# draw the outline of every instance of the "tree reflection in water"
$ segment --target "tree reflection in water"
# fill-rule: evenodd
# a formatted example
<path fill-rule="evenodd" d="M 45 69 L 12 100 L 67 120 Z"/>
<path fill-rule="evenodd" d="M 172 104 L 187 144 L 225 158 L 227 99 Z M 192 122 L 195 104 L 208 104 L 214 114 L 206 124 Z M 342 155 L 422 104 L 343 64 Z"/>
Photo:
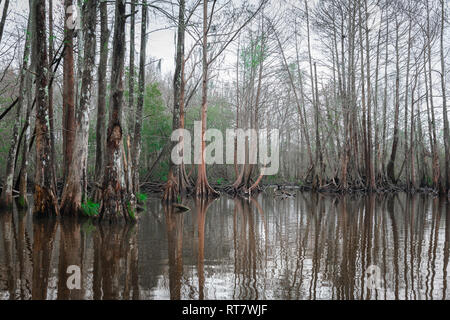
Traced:
<path fill-rule="evenodd" d="M 164 207 L 167 235 L 168 248 L 169 270 L 169 275 L 170 299 L 175 300 L 179 300 L 181 297 L 181 281 L 183 273 L 183 233 L 184 217 L 183 213 L 177 213 L 174 207 L 165 205 Z"/>
<path fill-rule="evenodd" d="M 94 299 L 139 299 L 138 259 L 137 230 L 137 225 L 98 225 L 94 235 L 94 256 L 93 285 Z"/>
<path fill-rule="evenodd" d="M 450 241 L 450 207 L 448 201 L 423 195 L 348 195 L 332 196 L 310 193 L 298 193 L 295 199 L 276 199 L 265 193 L 256 198 L 244 199 L 223 197 L 213 202 L 197 199 L 188 199 L 185 204 L 193 209 L 185 213 L 176 213 L 172 207 L 163 206 L 158 199 L 150 201 L 138 224 L 131 226 L 95 225 L 87 220 L 80 221 L 64 219 L 35 220 L 29 212 L 8 211 L 0 213 L 0 299 L 409 299 L 449 299 L 448 276 Z M 69 276 L 67 269 L 72 264 L 81 268 L 81 289 L 68 290 L 66 283 Z M 378 290 L 371 290 L 365 270 L 372 265 L 379 267 L 382 284 Z"/>
<path fill-rule="evenodd" d="M 51 262 L 53 251 L 53 247 L 57 225 L 56 219 L 52 218 L 48 219 L 38 218 L 33 218 L 33 248 L 32 263 L 33 267 L 32 282 L 32 300 L 38 300 L 47 299 L 49 281 L 51 266 Z"/>

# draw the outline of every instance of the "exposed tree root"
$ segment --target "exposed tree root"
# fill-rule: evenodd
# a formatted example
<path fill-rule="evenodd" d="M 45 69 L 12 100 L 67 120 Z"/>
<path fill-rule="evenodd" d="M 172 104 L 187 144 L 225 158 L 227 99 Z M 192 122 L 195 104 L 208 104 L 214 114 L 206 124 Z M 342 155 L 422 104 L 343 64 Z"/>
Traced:
<path fill-rule="evenodd" d="M 164 192 L 162 200 L 167 203 L 169 203 L 177 201 L 180 195 L 182 197 L 191 193 L 193 188 L 193 185 L 189 178 L 189 175 L 186 173 L 184 164 L 179 165 L 181 166 L 175 167 L 175 166 L 169 170 L 168 179 L 167 183 L 164 185 L 163 192 Z"/>
<path fill-rule="evenodd" d="M 220 193 L 212 188 L 207 181 L 202 180 L 196 184 L 195 195 L 198 198 L 215 198 L 220 196 Z"/>
<path fill-rule="evenodd" d="M 164 194 L 162 200 L 167 203 L 170 203 L 177 200 L 179 193 L 179 185 L 173 173 L 172 169 L 171 169 L 168 176 L 168 180 L 164 188 Z"/>
<path fill-rule="evenodd" d="M 200 166 L 195 189 L 195 197 L 198 198 L 215 198 L 220 196 L 220 193 L 212 188 L 209 183 L 206 176 L 206 171 L 201 167 Z"/>
<path fill-rule="evenodd" d="M 55 216 L 59 215 L 59 211 L 58 204 L 56 196 L 50 188 L 39 186 L 41 185 L 35 185 L 34 200 L 34 206 L 33 215 L 37 217 L 42 217 Z"/>
<path fill-rule="evenodd" d="M 100 222 L 110 223 L 110 224 L 126 222 L 124 223 L 134 223 L 137 219 L 136 213 L 136 209 L 135 199 L 133 202 L 132 196 L 127 197 L 130 199 L 125 199 L 124 191 L 120 190 L 114 190 L 110 184 L 103 192 L 102 200 L 99 211 L 99 218 Z"/>

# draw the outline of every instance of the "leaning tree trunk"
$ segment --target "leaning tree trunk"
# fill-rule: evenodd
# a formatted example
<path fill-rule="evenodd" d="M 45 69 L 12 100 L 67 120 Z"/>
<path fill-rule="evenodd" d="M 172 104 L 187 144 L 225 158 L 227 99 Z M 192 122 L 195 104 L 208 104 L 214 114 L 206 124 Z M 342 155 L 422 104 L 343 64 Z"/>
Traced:
<path fill-rule="evenodd" d="M 101 26 L 100 45 L 100 57 L 98 69 L 98 88 L 97 113 L 96 136 L 96 149 L 95 172 L 95 181 L 97 182 L 102 181 L 102 173 L 105 155 L 106 127 L 106 96 L 107 86 L 106 77 L 108 54 L 108 42 L 109 38 L 107 4 L 105 0 L 101 0 L 100 5 L 100 21 Z M 100 189 L 97 186 L 94 193 L 94 201 L 99 202 L 101 197 Z"/>
<path fill-rule="evenodd" d="M 132 166 L 131 164 L 132 176 L 132 191 L 135 195 L 139 190 L 139 161 L 141 149 L 141 137 L 142 115 L 144 101 L 145 83 L 145 65 L 146 59 L 147 37 L 147 13 L 146 0 L 143 0 L 142 5 L 141 37 L 139 70 L 138 99 L 136 109 L 136 114 L 134 130 L 135 130 L 134 134 L 132 154 Z"/>
<path fill-rule="evenodd" d="M 35 30 L 34 35 L 36 39 L 35 52 L 32 54 L 36 55 L 36 116 L 36 149 L 34 206 L 33 213 L 37 216 L 58 215 L 58 208 L 55 186 L 53 182 L 53 173 L 50 152 L 50 146 L 49 129 L 47 124 L 48 116 L 48 98 L 47 83 L 48 71 L 47 48 L 45 30 L 45 0 L 36 0 L 33 7 L 35 20 L 34 24 Z"/>
<path fill-rule="evenodd" d="M 16 115 L 13 128 L 13 135 L 7 159 L 5 178 L 0 199 L 0 208 L 4 207 L 7 208 L 12 205 L 12 193 L 16 159 L 15 158 L 18 146 L 18 132 L 20 124 L 20 116 L 24 101 L 24 98 L 26 94 L 26 88 L 25 84 L 30 52 L 30 38 L 28 34 L 31 28 L 30 20 L 31 18 L 31 13 L 29 15 L 27 30 L 23 60 L 20 77 L 19 96 L 18 105 L 16 108 Z"/>
<path fill-rule="evenodd" d="M 61 203 L 61 213 L 66 215 L 69 214 L 74 215 L 81 214 L 81 203 L 86 200 L 87 188 L 87 167 L 89 120 L 89 108 L 91 97 L 91 91 L 93 79 L 93 73 L 95 62 L 96 36 L 95 34 L 96 22 L 96 12 L 97 0 L 91 0 L 83 4 L 83 10 L 84 50 L 82 81 L 77 113 L 77 128 L 75 138 L 74 153 L 76 156 L 72 157 L 64 186 Z"/>
<path fill-rule="evenodd" d="M 122 125 L 123 87 L 124 60 L 125 54 L 125 23 L 126 19 L 125 8 L 125 0 L 117 0 L 115 8 L 115 21 L 113 42 L 112 69 L 111 81 L 110 114 L 107 133 L 106 158 L 104 169 L 102 191 L 102 200 L 100 210 L 100 217 L 103 221 L 116 222 L 120 220 L 130 221 L 135 219 L 133 206 L 134 196 L 126 192 L 124 170 L 124 165 L 122 161 L 123 136 Z"/>
<path fill-rule="evenodd" d="M 205 152 L 206 146 L 205 142 L 205 138 L 207 114 L 207 93 L 208 88 L 207 84 L 208 80 L 208 64 L 207 55 L 208 41 L 207 37 L 208 33 L 208 8 L 207 1 L 203 1 L 203 42 L 202 51 L 203 55 L 202 60 L 203 69 L 202 74 L 202 90 L 201 127 L 201 163 L 198 167 L 198 173 L 195 192 L 197 197 L 217 196 L 218 194 L 209 184 L 206 173 Z"/>

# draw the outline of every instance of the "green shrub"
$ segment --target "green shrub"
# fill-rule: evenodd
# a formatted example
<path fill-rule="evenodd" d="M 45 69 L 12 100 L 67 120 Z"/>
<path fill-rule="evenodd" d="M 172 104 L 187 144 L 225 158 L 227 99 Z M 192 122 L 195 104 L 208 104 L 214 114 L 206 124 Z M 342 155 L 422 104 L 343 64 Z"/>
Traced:
<path fill-rule="evenodd" d="M 97 216 L 99 214 L 99 210 L 100 204 L 94 202 L 90 200 L 87 200 L 87 201 L 81 204 L 81 206 L 83 214 L 89 217 Z"/>
<path fill-rule="evenodd" d="M 148 196 L 145 194 L 141 193 L 137 193 L 136 196 L 137 199 L 139 203 L 145 203 L 147 200 Z"/>

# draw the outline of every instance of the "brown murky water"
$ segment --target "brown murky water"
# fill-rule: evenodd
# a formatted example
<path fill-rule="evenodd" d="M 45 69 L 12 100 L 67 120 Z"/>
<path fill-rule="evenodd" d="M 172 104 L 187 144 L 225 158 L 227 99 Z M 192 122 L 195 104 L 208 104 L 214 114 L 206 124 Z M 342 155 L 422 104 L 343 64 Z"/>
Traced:
<path fill-rule="evenodd" d="M 182 215 L 163 208 L 157 199 L 149 199 L 146 211 L 141 213 L 139 225 L 126 227 L 94 226 L 88 221 L 77 223 L 69 221 L 33 222 L 30 212 L 0 213 L 0 299 L 264 299 L 450 299 L 449 280 L 450 206 L 445 200 L 421 195 L 373 196 L 327 196 L 308 193 L 298 193 L 296 198 L 281 200 L 268 194 L 260 195 L 257 199 L 241 200 L 223 197 L 211 203 L 187 201 L 192 210 Z M 79 266 L 81 271 L 81 290 L 67 288 L 67 281 L 72 274 L 66 272 L 70 265 Z"/>

